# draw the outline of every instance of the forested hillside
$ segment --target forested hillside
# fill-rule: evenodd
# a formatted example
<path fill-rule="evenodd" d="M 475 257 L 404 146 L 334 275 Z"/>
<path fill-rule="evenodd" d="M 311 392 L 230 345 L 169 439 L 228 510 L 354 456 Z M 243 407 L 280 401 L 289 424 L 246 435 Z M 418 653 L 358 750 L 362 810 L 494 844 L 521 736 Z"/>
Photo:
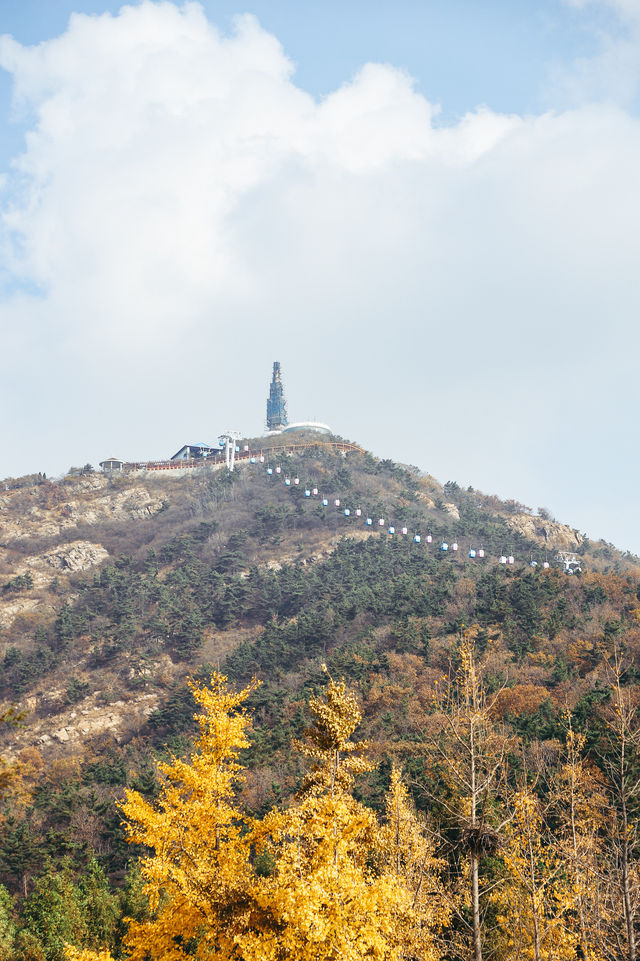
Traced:
<path fill-rule="evenodd" d="M 636 828 L 640 798 L 640 729 L 636 720 L 640 634 L 640 565 L 608 544 L 595 542 L 533 510 L 360 453 L 342 454 L 318 447 L 269 458 L 274 474 L 260 464 L 172 477 L 82 477 L 53 483 L 36 476 L 0 496 L 0 694 L 4 711 L 0 874 L 0 958 L 62 959 L 63 944 L 143 958 L 153 942 L 153 957 L 303 958 L 304 929 L 314 957 L 453 958 L 635 958 L 640 901 L 640 851 Z M 236 752 L 244 777 L 224 783 L 228 819 L 213 823 L 192 814 L 192 833 L 204 832 L 192 856 L 224 835 L 226 886 L 213 897 L 208 887 L 221 866 L 210 853 L 193 867 L 159 856 L 179 838 L 154 834 L 152 809 L 175 782 L 175 825 L 190 802 L 190 771 L 236 768 Z M 294 835 L 306 851 L 305 869 L 324 894 L 305 903 L 306 920 L 281 906 L 288 887 Z M 307 922 L 329 932 L 325 910 L 332 897 L 341 905 L 344 942 L 334 930 L 324 938 L 334 952 L 322 954 Z M 157 935 L 168 903 L 206 918 Z M 583 570 L 567 576 L 553 560 L 558 549 L 576 550 Z M 211 717 L 235 732 L 212 760 Z M 376 924 L 350 913 L 346 879 Z M 342 840 L 327 856 L 312 845 L 335 830 Z M 193 679 L 202 717 L 199 736 L 189 678 Z M 128 838 L 119 804 L 128 792 L 125 813 L 135 828 Z M 339 861 L 341 886 L 322 888 Z M 379 533 L 359 522 L 366 517 L 386 519 Z M 354 732 L 368 746 L 344 750 Z M 124 949 L 125 916 L 136 920 Z M 440 543 L 459 543 L 459 553 L 440 551 Z M 343 756 L 358 761 L 337 776 Z M 198 884 L 210 893 L 193 901 Z M 315 487 L 323 499 L 304 496 Z"/>

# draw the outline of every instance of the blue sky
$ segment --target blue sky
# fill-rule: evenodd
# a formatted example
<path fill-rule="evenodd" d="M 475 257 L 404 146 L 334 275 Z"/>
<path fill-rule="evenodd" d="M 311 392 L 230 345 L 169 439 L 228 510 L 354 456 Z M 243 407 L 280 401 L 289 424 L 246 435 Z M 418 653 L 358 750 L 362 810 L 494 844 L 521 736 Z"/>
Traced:
<path fill-rule="evenodd" d="M 321 418 L 381 455 L 412 462 L 438 476 L 542 506 L 591 535 L 640 552 L 640 517 L 636 507 L 638 254 L 640 138 L 640 0 L 541 0 L 537 2 L 269 2 L 135 3 L 0 0 L 0 239 L 0 324 L 5 348 L 0 359 L 0 403 L 6 415 L 0 477 L 38 469 L 55 475 L 73 463 L 116 455 L 128 458 L 160 457 L 230 426 L 254 434 L 261 430 L 271 361 L 280 359 L 293 416 Z"/>
<path fill-rule="evenodd" d="M 202 4 L 210 19 L 225 29 L 237 13 L 253 12 L 265 28 L 277 35 L 296 65 L 296 78 L 301 86 L 319 96 L 329 93 L 367 61 L 388 62 L 409 71 L 424 94 L 442 105 L 443 118 L 458 115 L 484 102 L 499 111 L 526 112 L 546 107 L 553 98 L 551 73 L 579 57 L 595 56 L 604 35 L 620 31 L 619 21 L 608 6 L 597 4 L 579 10 L 560 0 L 483 0 L 396 0 L 392 3 L 379 0 L 326 0 L 315 2 L 257 0 L 247 5 L 228 0 L 204 0 Z M 115 13 L 123 4 L 103 1 L 70 3 L 66 0 L 1 0 L 0 29 L 25 44 L 35 44 L 63 33 L 73 11 L 90 14 Z M 6 97 L 9 80 L 5 76 L 3 86 Z"/>

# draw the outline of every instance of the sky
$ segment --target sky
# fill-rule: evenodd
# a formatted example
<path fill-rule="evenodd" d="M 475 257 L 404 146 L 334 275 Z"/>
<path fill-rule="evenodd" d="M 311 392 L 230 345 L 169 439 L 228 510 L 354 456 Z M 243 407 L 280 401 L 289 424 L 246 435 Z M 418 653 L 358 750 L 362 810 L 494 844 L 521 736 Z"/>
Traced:
<path fill-rule="evenodd" d="M 90 0 L 0 0 L 0 408 L 2 419 L 0 478 L 43 470 L 50 476 L 112 456 L 135 460 L 169 457 L 185 443 L 215 441 L 222 430 L 262 434 L 272 361 L 280 360 L 291 420 L 320 419 L 381 457 L 415 465 L 437 477 L 542 508 L 592 537 L 640 554 L 640 513 L 637 509 L 640 305 L 640 0 L 347 0 L 210 0 L 198 3 Z"/>

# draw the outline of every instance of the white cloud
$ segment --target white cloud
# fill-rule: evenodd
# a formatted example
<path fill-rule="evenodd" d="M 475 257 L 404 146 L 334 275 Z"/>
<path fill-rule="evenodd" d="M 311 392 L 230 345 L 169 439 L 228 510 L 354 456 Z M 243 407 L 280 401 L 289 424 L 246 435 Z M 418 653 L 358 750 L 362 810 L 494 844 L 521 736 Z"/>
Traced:
<path fill-rule="evenodd" d="M 535 117 L 503 116 L 482 106 L 448 127 L 438 124 L 437 108 L 416 91 L 409 76 L 389 65 L 370 64 L 320 103 L 296 86 L 291 64 L 278 42 L 250 17 L 240 18 L 231 36 L 222 36 L 197 5 L 143 2 L 114 16 L 73 16 L 65 35 L 32 48 L 5 38 L 0 43 L 0 64 L 13 75 L 17 105 L 28 128 L 26 145 L 2 187 L 4 246 L 11 252 L 9 280 L 40 288 L 40 294 L 7 294 L 0 306 L 0 322 L 13 338 L 1 361 L 5 409 L 14 404 L 1 475 L 31 468 L 50 470 L 113 453 L 127 457 L 157 456 L 229 425 L 259 431 L 270 361 L 282 359 L 295 416 L 318 416 L 380 451 L 509 495 L 548 503 L 561 514 L 564 485 L 547 486 L 598 442 L 609 443 L 611 417 L 634 430 L 634 395 L 626 373 L 637 350 L 640 123 L 621 108 L 588 105 Z M 586 485 L 583 526 L 602 523 L 588 504 L 595 496 Z M 584 394 L 596 399 L 587 423 L 578 416 Z M 605 485 L 604 466 L 590 465 L 592 485 Z"/>
<path fill-rule="evenodd" d="M 572 63 L 556 67 L 552 74 L 551 100 L 567 105 L 574 105 L 586 102 L 611 102 L 633 109 L 638 107 L 638 97 L 640 93 L 640 0 L 564 0 L 568 5 L 576 9 L 611 14 L 612 21 L 606 28 L 601 24 L 592 27 L 597 50 L 593 55 L 578 58 Z"/>

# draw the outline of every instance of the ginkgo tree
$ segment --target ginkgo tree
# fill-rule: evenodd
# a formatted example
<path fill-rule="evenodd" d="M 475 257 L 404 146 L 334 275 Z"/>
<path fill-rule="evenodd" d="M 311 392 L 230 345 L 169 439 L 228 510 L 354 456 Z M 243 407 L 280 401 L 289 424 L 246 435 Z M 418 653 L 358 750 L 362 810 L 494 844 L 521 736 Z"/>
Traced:
<path fill-rule="evenodd" d="M 235 791 L 243 776 L 238 753 L 249 744 L 247 730 L 251 721 L 243 705 L 253 689 L 253 684 L 238 693 L 229 690 L 225 676 L 215 673 L 209 687 L 193 686 L 193 695 L 201 710 L 196 716 L 201 733 L 189 758 L 158 765 L 163 780 L 158 803 L 149 803 L 136 791 L 129 791 L 121 808 L 127 819 L 129 840 L 147 847 L 153 853 L 141 859 L 140 868 L 151 911 L 150 920 L 130 921 L 125 939 L 129 957 L 135 961 L 150 959 L 178 961 L 188 958 L 239 958 L 234 936 L 247 920 L 252 875 L 248 837 L 249 823 L 235 804 Z M 105 959 L 109 954 L 68 949 L 69 959 Z"/>
<path fill-rule="evenodd" d="M 361 718 L 357 702 L 344 683 L 329 678 L 325 694 L 309 701 L 313 720 L 301 749 L 310 766 L 299 796 L 286 810 L 274 810 L 259 822 L 246 817 L 237 805 L 236 792 L 243 775 L 239 752 L 247 746 L 250 719 L 245 706 L 254 684 L 237 693 L 230 689 L 224 676 L 214 673 L 210 687 L 193 686 L 200 735 L 189 758 L 158 766 L 163 779 L 158 802 L 150 803 L 131 791 L 122 806 L 131 842 L 145 845 L 152 853 L 141 859 L 140 868 L 151 911 L 150 920 L 129 922 L 125 943 L 131 961 L 185 961 L 190 958 L 230 961 L 399 961 L 406 959 L 437 960 L 432 934 L 448 919 L 435 879 L 437 865 L 428 844 L 420 840 L 421 828 L 395 774 L 387 804 L 387 825 L 381 825 L 373 812 L 357 801 L 352 794 L 354 776 L 371 768 L 362 743 L 350 739 Z M 67 948 L 68 961 L 108 961 L 109 953 Z M 406 851 L 394 853 L 392 838 L 409 843 Z M 260 854 L 261 871 L 254 867 Z"/>
<path fill-rule="evenodd" d="M 312 764 L 297 802 L 284 811 L 268 814 L 258 831 L 270 853 L 274 867 L 269 877 L 256 885 L 256 896 L 266 916 L 271 913 L 272 925 L 250 931 L 242 940 L 243 958 L 264 961 L 287 959 L 299 961 L 358 961 L 365 958 L 396 959 L 407 958 L 436 959 L 433 933 L 448 917 L 441 897 L 428 904 L 425 892 L 433 894 L 435 861 L 427 844 L 418 841 L 418 820 L 410 821 L 410 807 L 396 774 L 387 803 L 388 824 L 381 828 L 373 812 L 357 801 L 352 794 L 354 776 L 373 767 L 363 754 L 365 745 L 350 739 L 362 717 L 355 698 L 345 685 L 330 678 L 324 697 L 312 698 L 309 705 L 314 721 L 300 750 Z M 398 842 L 409 841 L 412 846 L 396 856 L 393 838 L 399 835 Z"/>

